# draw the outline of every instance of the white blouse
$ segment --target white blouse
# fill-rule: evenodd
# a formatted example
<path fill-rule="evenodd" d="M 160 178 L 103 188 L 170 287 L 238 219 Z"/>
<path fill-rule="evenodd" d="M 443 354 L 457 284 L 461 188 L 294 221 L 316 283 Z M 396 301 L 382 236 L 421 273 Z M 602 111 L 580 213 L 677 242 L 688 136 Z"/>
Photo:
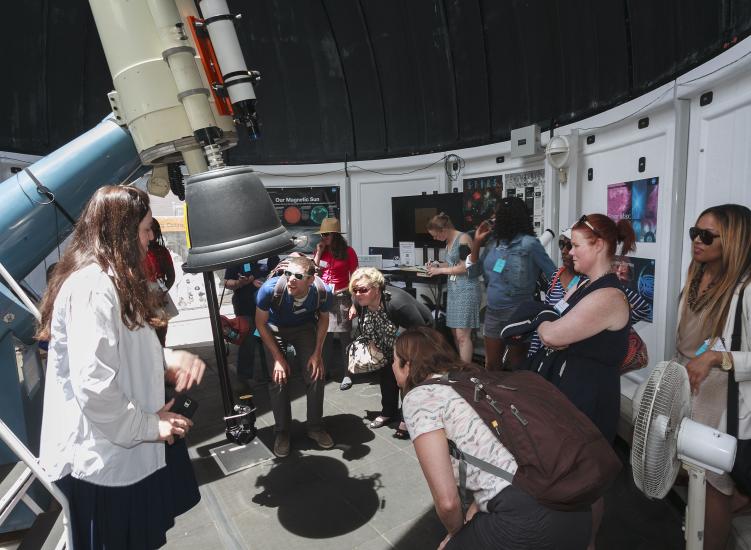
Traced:
<path fill-rule="evenodd" d="M 70 275 L 63 284 L 54 304 L 46 376 L 40 458 L 41 464 L 55 481 L 67 475 L 103 486 L 122 486 L 134 484 L 165 465 L 164 443 L 158 441 L 158 410 L 165 404 L 164 381 L 164 354 L 155 332 L 149 325 L 131 331 L 123 323 L 116 289 L 109 276 L 97 265 L 92 264 Z"/>

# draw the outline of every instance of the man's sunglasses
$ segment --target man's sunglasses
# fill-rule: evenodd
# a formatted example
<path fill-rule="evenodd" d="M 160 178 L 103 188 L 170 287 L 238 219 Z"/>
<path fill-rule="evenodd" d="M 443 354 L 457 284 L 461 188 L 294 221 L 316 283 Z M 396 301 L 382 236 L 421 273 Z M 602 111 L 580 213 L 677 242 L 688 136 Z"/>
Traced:
<path fill-rule="evenodd" d="M 293 273 L 289 271 L 284 271 L 283 273 L 287 278 L 293 277 L 299 280 L 301 280 L 307 276 L 306 274 L 300 273 Z"/>
<path fill-rule="evenodd" d="M 371 287 L 357 287 L 353 288 L 352 292 L 357 295 L 364 294 L 368 293 Z"/>
<path fill-rule="evenodd" d="M 558 242 L 558 246 L 561 251 L 568 249 L 570 250 L 572 247 L 572 243 L 570 239 L 565 238 L 561 238 Z"/>
<path fill-rule="evenodd" d="M 594 228 L 594 227 L 588 220 L 587 215 L 583 215 L 576 224 L 583 224 L 587 226 L 597 237 L 602 238 L 602 236 L 600 232 Z"/>
<path fill-rule="evenodd" d="M 689 230 L 689 236 L 692 243 L 698 236 L 702 243 L 708 246 L 712 244 L 715 238 L 719 238 L 721 236 L 711 233 L 709 230 L 696 227 L 690 227 Z"/>

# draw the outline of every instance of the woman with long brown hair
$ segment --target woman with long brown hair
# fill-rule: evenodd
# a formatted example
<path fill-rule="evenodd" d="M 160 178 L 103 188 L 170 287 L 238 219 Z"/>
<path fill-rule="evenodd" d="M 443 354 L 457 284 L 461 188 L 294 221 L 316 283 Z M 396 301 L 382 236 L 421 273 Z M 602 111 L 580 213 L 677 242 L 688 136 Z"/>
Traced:
<path fill-rule="evenodd" d="M 692 248 L 692 258 L 680 301 L 676 348 L 676 359 L 686 366 L 693 393 L 692 419 L 727 432 L 728 376 L 733 373 L 738 384 L 738 438 L 751 439 L 751 291 L 747 288 L 751 271 L 751 209 L 735 204 L 725 204 L 704 209 L 689 232 Z M 729 474 L 718 475 L 708 471 L 706 475 L 705 549 L 724 549 L 729 534 L 732 512 L 748 502 L 748 496 L 739 493 Z M 739 306 L 743 322 L 740 337 L 740 349 L 731 349 L 731 345 L 736 311 Z M 739 304 L 739 295 L 744 288 L 743 302 Z"/>
<path fill-rule="evenodd" d="M 511 450 L 505 447 L 469 403 L 448 385 L 437 384 L 419 385 L 430 378 L 472 369 L 482 376 L 480 367 L 462 361 L 436 330 L 421 327 L 407 330 L 397 338 L 394 348 L 393 373 L 404 394 L 403 407 L 404 418 L 413 441 L 417 457 L 430 489 L 438 516 L 448 532 L 439 548 L 476 550 L 495 549 L 578 550 L 586 546 L 591 526 L 591 510 L 564 512 L 544 507 L 533 498 L 504 479 L 470 464 L 466 465 L 465 487 L 472 493 L 473 501 L 467 513 L 463 515 L 457 485 L 460 481 L 459 464 L 449 453 L 449 440 L 462 452 L 512 473 L 516 472 L 517 464 Z"/>
<path fill-rule="evenodd" d="M 125 548 L 155 548 L 165 544 L 165 533 L 174 523 L 174 518 L 194 506 L 200 498 L 183 438 L 193 424 L 189 419 L 169 411 L 175 400 L 165 403 L 165 380 L 181 392 L 200 382 L 206 365 L 199 358 L 186 352 L 162 349 L 154 329 L 165 324 L 155 313 L 160 305 L 148 290 L 144 262 L 153 232 L 148 196 L 134 187 L 108 186 L 99 189 L 87 204 L 76 226 L 71 242 L 54 271 L 41 304 L 41 322 L 36 336 L 49 342 L 42 427 L 40 462 L 70 500 L 70 525 L 76 549 Z"/>

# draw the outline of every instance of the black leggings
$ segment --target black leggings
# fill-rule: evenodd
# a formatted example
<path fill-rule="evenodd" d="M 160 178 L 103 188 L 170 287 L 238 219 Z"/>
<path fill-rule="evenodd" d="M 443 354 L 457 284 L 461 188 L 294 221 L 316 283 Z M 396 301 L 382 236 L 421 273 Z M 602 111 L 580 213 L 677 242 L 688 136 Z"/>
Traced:
<path fill-rule="evenodd" d="M 379 379 L 381 394 L 382 411 L 381 416 L 388 417 L 392 420 L 401 420 L 401 410 L 399 406 L 399 389 L 392 367 L 391 362 L 387 362 L 385 366 L 380 369 Z"/>
<path fill-rule="evenodd" d="M 591 529 L 591 511 L 587 509 L 582 511 L 564 512 L 547 508 L 519 489 L 510 485 L 488 502 L 488 512 L 478 512 L 449 542 L 446 548 L 452 550 L 464 549 L 469 550 L 584 550 L 588 545 Z"/>

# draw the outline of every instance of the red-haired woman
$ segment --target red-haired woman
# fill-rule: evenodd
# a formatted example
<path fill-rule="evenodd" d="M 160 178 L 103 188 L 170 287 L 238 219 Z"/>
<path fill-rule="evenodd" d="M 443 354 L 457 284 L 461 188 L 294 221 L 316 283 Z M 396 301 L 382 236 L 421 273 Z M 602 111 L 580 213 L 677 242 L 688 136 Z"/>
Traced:
<path fill-rule="evenodd" d="M 610 442 L 614 441 L 620 410 L 620 382 L 619 367 L 626 355 L 630 325 L 630 305 L 617 276 L 611 271 L 618 243 L 621 243 L 620 255 L 624 255 L 635 250 L 635 234 L 628 220 L 616 222 L 602 214 L 583 215 L 572 228 L 572 255 L 575 271 L 586 276 L 587 280 L 568 291 L 555 308 L 562 314 L 560 320 L 542 322 L 538 328 L 539 337 L 547 348 L 567 348 L 567 358 L 560 371 L 553 373 L 551 381 L 583 412 L 588 416 Z M 601 500 L 593 505 L 594 537 L 604 508 Z"/>

